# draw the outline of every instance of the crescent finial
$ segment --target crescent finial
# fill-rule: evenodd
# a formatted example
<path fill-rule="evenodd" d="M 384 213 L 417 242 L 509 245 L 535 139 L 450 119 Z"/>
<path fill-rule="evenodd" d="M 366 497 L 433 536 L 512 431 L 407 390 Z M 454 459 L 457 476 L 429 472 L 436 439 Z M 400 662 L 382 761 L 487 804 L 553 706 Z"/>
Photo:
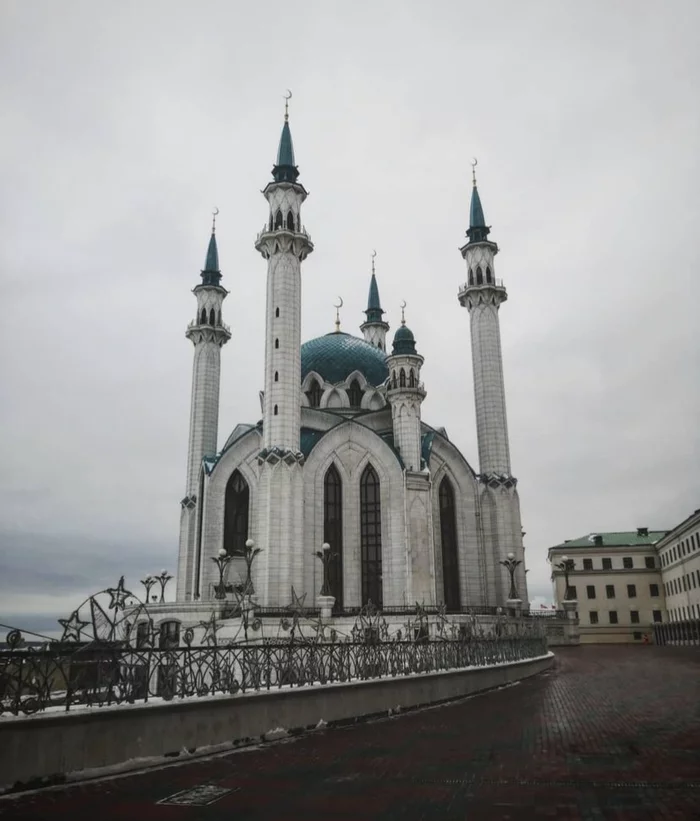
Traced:
<path fill-rule="evenodd" d="M 289 121 L 288 120 L 288 105 L 289 101 L 292 97 L 292 93 L 290 89 L 288 89 L 287 88 L 285 96 L 284 94 L 285 104 L 285 122 Z"/>
<path fill-rule="evenodd" d="M 216 223 L 216 218 L 219 213 L 219 208 L 214 206 L 214 210 L 212 212 L 213 219 L 212 222 L 212 233 L 215 233 Z"/>
<path fill-rule="evenodd" d="M 340 330 L 340 324 L 339 311 L 343 306 L 343 301 L 342 297 L 338 296 L 338 304 L 334 304 L 336 311 L 335 329 L 338 333 Z"/>
<path fill-rule="evenodd" d="M 401 322 L 402 326 L 405 325 L 405 309 L 407 305 L 406 301 L 402 299 L 400 306 L 402 314 Z"/>
<path fill-rule="evenodd" d="M 472 173 L 473 185 L 475 188 L 477 184 L 476 181 L 476 177 L 475 170 L 478 163 L 478 162 L 477 158 L 473 157 L 471 163 L 472 169 Z"/>
<path fill-rule="evenodd" d="M 376 274 L 375 273 L 375 259 L 377 255 L 377 251 L 373 249 L 371 257 L 371 263 L 372 275 Z"/>

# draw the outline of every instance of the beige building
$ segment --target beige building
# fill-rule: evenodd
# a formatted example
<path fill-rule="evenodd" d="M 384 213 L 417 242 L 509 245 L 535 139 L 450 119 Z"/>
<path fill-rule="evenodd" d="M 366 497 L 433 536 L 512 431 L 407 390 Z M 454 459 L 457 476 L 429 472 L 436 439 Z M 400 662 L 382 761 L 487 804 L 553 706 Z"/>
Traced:
<path fill-rule="evenodd" d="M 656 547 L 661 568 L 662 581 L 669 621 L 674 622 L 700 619 L 700 509 L 697 510 L 667 534 L 657 543 Z"/>
<path fill-rule="evenodd" d="M 640 642 L 652 637 L 652 625 L 667 620 L 662 572 L 656 549 L 657 544 L 666 537 L 667 531 L 652 531 L 642 527 L 630 532 L 595 533 L 551 547 L 548 558 L 551 564 L 555 600 L 560 608 L 565 597 L 565 575 L 557 566 L 566 558 L 574 561 L 573 569 L 569 574 L 570 598 L 577 599 L 581 643 L 610 642 Z M 700 604 L 700 578 L 698 576 L 695 601 Z M 700 568 L 700 552 L 696 549 L 695 560 Z M 695 532 L 699 528 L 696 518 Z"/>

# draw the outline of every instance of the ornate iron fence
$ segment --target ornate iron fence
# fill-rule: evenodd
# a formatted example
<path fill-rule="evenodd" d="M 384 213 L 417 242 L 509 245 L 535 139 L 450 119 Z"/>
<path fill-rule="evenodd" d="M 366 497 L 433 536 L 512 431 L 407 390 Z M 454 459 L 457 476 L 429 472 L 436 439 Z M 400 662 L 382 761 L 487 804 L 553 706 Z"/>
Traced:
<path fill-rule="evenodd" d="M 0 652 L 0 714 L 26 715 L 47 710 L 69 710 L 76 707 L 101 706 L 278 689 L 341 682 L 361 681 L 471 667 L 479 667 L 540 657 L 548 651 L 544 636 L 510 635 L 501 637 L 414 641 L 398 640 L 383 641 L 289 642 L 180 647 L 171 649 L 141 648 L 108 642 L 94 643 L 83 646 L 58 642 L 39 649 L 21 647 L 21 637 L 14 636 L 7 650 Z"/>

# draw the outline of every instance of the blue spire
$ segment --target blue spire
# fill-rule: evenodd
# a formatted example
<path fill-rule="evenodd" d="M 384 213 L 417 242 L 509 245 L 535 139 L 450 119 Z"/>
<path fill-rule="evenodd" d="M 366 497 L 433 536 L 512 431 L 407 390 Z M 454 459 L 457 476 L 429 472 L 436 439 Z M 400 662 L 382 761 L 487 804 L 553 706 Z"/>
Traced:
<path fill-rule="evenodd" d="M 202 281 L 202 285 L 209 285 L 220 286 L 221 275 L 219 264 L 218 249 L 215 232 L 215 222 L 218 209 L 215 210 L 211 235 L 206 255 L 205 266 L 201 273 Z"/>
<path fill-rule="evenodd" d="M 381 307 L 376 278 L 374 270 L 371 277 L 367 308 L 365 312 L 367 318 L 367 322 L 383 322 L 382 316 L 384 312 Z"/>
<path fill-rule="evenodd" d="M 291 131 L 289 126 L 287 110 L 285 110 L 285 120 L 282 131 L 279 145 L 276 163 L 273 169 L 273 177 L 276 182 L 296 182 L 299 175 L 298 167 L 296 167 L 294 153 Z"/>
<path fill-rule="evenodd" d="M 486 226 L 484 214 L 477 186 L 475 172 L 476 160 L 472 162 L 473 186 L 470 207 L 470 222 L 467 234 L 471 242 L 475 242 L 486 241 L 491 228 Z"/>

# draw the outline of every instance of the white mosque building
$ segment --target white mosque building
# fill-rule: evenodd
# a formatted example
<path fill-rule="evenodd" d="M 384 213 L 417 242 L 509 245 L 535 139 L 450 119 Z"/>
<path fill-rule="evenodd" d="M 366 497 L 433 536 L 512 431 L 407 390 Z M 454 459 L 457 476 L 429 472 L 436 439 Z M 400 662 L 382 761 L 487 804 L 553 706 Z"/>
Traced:
<path fill-rule="evenodd" d="M 324 571 L 315 554 L 325 542 L 331 545 L 330 581 L 336 614 L 371 602 L 381 608 L 443 604 L 453 613 L 465 607 L 506 604 L 509 576 L 499 564 L 510 552 L 524 559 L 517 482 L 511 473 L 498 309 L 508 296 L 503 283 L 495 278 L 496 244 L 490 240 L 476 183 L 471 194 L 470 223 L 461 253 L 467 266 L 466 283 L 458 287 L 457 302 L 469 312 L 480 469 L 473 468 L 441 427 L 431 427 L 420 415 L 426 393 L 422 373 L 423 360 L 412 332 L 403 321 L 391 340 L 373 271 L 365 317 L 358 337 L 339 330 L 301 344 L 302 264 L 314 247 L 300 216 L 307 192 L 300 181 L 286 114 L 276 161 L 264 193 L 270 211 L 254 244 L 267 264 L 264 385 L 261 421 L 238 424 L 218 450 L 220 351 L 232 334 L 221 318 L 227 291 L 221 283 L 216 237 L 212 231 L 201 281 L 194 289 L 198 309 L 185 334 L 195 345 L 186 488 L 182 501 L 176 603 L 211 603 L 220 578 L 215 559 L 223 549 L 231 559 L 227 567 L 229 581 L 245 577 L 244 550 L 250 539 L 261 551 L 254 562 L 252 578 L 257 607 L 277 608 L 289 605 L 292 591 L 309 606 L 317 602 Z M 524 561 L 515 575 L 520 597 L 528 605 Z"/>

